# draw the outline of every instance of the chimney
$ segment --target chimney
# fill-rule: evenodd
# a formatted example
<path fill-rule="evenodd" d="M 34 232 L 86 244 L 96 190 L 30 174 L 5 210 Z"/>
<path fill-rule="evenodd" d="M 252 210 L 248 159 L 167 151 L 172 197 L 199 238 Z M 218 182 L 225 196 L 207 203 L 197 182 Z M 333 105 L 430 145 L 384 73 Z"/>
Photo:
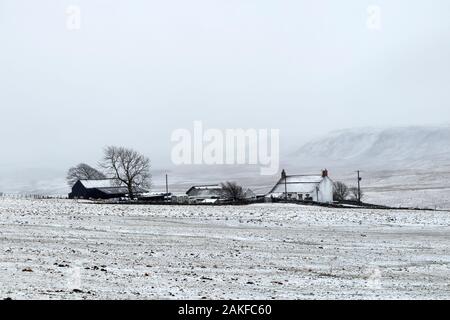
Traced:
<path fill-rule="evenodd" d="M 281 178 L 286 178 L 286 173 L 284 169 L 283 169 L 281 173 Z"/>
<path fill-rule="evenodd" d="M 328 171 L 329 170 L 326 169 L 322 170 L 322 177 L 328 177 Z"/>

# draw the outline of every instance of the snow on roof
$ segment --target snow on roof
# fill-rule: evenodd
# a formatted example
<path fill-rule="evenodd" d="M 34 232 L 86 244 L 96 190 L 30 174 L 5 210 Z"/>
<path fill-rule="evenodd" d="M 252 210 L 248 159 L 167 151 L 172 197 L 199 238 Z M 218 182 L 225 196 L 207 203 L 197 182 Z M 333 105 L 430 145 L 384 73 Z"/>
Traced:
<path fill-rule="evenodd" d="M 201 185 L 197 186 L 195 186 L 191 187 L 194 189 L 203 190 L 209 190 L 222 189 L 220 185 Z"/>
<path fill-rule="evenodd" d="M 320 183 L 323 179 L 324 178 L 320 175 L 290 175 L 288 176 L 287 177 L 287 183 Z M 284 179 L 282 181 L 284 184 Z"/>
<path fill-rule="evenodd" d="M 222 187 L 219 185 L 196 185 L 198 186 L 193 186 L 186 191 L 186 192 L 189 196 L 204 197 L 219 196 L 222 192 Z"/>
<path fill-rule="evenodd" d="M 321 175 L 293 175 L 291 176 L 287 176 L 285 182 L 285 178 L 281 178 L 275 186 L 269 193 L 284 193 L 287 189 L 287 192 L 298 193 L 311 193 L 315 191 L 318 185 L 322 182 L 323 178 Z"/>
<path fill-rule="evenodd" d="M 89 189 L 92 188 L 103 188 L 116 187 L 117 185 L 116 180 L 114 179 L 94 179 L 90 180 L 80 180 L 84 187 Z"/>
<path fill-rule="evenodd" d="M 293 193 L 311 193 L 315 191 L 317 186 L 318 186 L 318 183 L 300 183 L 298 184 L 286 184 L 286 188 L 288 193 L 292 192 Z M 273 190 L 272 189 L 271 193 L 284 193 L 285 191 L 285 187 L 284 183 L 280 183 L 282 184 L 277 184 Z"/>
<path fill-rule="evenodd" d="M 219 185 L 199 185 L 195 186 L 192 186 L 186 193 L 188 196 L 193 197 L 203 198 L 220 197 L 222 194 L 222 187 Z"/>
<path fill-rule="evenodd" d="M 168 195 L 164 192 L 146 192 L 141 195 L 143 196 L 149 197 L 156 196 L 163 196 Z M 169 195 L 171 194 L 170 192 Z"/>

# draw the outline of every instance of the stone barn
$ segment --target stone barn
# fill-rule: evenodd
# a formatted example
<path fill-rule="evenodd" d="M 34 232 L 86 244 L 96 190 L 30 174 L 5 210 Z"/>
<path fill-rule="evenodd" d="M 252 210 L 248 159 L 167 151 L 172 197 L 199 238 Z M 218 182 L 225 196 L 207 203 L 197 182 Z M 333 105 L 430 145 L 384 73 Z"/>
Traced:
<path fill-rule="evenodd" d="M 216 202 L 223 198 L 223 194 L 222 189 L 220 185 L 199 185 L 197 186 L 193 186 L 185 193 L 188 197 L 190 202 L 195 202 L 199 203 L 206 202 Z"/>

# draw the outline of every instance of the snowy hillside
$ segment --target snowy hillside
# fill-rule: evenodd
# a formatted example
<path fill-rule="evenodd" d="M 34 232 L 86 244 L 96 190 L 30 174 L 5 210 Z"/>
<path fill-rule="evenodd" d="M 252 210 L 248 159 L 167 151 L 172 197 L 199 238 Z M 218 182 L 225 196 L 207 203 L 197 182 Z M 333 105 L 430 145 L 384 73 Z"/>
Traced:
<path fill-rule="evenodd" d="M 438 166 L 450 167 L 450 126 L 443 126 L 439 127 L 405 127 L 381 129 L 377 128 L 366 128 L 337 131 L 308 143 L 292 154 L 292 160 L 307 166 L 320 162 L 330 166 L 346 167 L 351 166 L 357 166 L 361 168 L 384 169 L 402 168 L 419 169 Z"/>

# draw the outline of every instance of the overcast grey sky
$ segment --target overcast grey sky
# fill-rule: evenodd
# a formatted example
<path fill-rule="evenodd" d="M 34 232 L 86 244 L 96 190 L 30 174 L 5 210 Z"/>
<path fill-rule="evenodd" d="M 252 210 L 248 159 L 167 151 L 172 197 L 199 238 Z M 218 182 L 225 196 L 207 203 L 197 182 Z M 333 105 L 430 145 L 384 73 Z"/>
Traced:
<path fill-rule="evenodd" d="M 280 128 L 283 146 L 297 146 L 311 137 L 336 129 L 360 126 L 440 124 L 450 122 L 450 2 L 446 0 L 387 1 L 213 0 L 120 1 L 116 0 L 0 0 L 0 132 L 2 143 L 0 166 L 37 166 L 64 167 L 83 161 L 94 163 L 101 155 L 101 149 L 108 144 L 131 146 L 145 152 L 158 167 L 170 160 L 170 133 L 177 128 L 192 128 L 193 120 L 202 120 L 206 127 L 223 128 Z M 66 26 L 68 5 L 77 5 L 81 10 L 81 30 L 68 30 Z M 371 30 L 366 26 L 368 5 L 378 5 L 381 10 L 381 30 Z"/>

